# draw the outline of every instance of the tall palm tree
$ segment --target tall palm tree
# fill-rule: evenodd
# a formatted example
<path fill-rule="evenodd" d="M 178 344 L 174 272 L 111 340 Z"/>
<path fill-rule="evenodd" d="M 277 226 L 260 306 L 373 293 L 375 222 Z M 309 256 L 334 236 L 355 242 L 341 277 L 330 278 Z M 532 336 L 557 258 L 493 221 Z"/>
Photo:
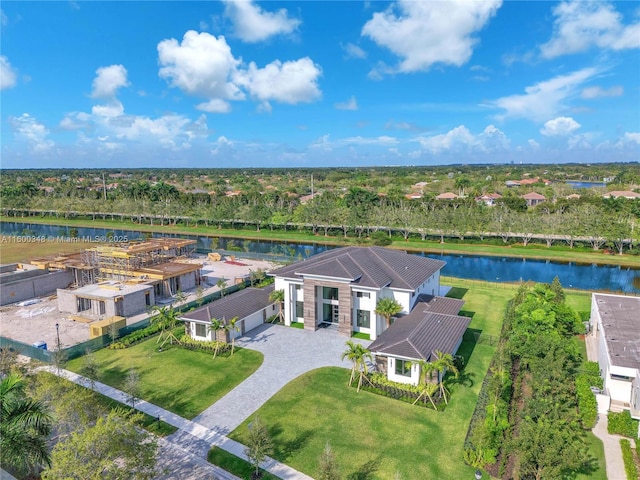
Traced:
<path fill-rule="evenodd" d="M 446 404 L 448 403 L 446 394 L 447 390 L 444 384 L 444 375 L 449 371 L 453 373 L 456 378 L 458 377 L 459 371 L 455 365 L 453 356 L 450 354 L 446 354 L 437 350 L 434 352 L 436 359 L 433 363 L 438 373 L 438 379 L 440 390 Z"/>
<path fill-rule="evenodd" d="M 393 298 L 386 297 L 379 300 L 376 306 L 375 313 L 384 317 L 386 321 L 387 329 L 391 323 L 391 318 L 401 312 L 403 308 L 402 305 Z"/>
<path fill-rule="evenodd" d="M 26 395 L 24 380 L 19 374 L 10 374 L 0 382 L 0 463 L 15 468 L 21 472 L 27 473 L 31 470 L 41 465 L 51 465 L 50 457 L 46 441 L 52 426 L 52 417 L 41 402 L 35 401 Z"/>
<path fill-rule="evenodd" d="M 283 313 L 283 305 L 285 298 L 285 292 L 283 288 L 278 290 L 273 290 L 269 296 L 269 301 L 278 304 L 279 311 L 278 316 L 280 322 L 284 322 Z"/>
<path fill-rule="evenodd" d="M 241 330 L 237 323 L 239 321 L 239 317 L 236 316 L 231 319 L 227 322 L 227 331 L 233 332 L 234 331 L 240 332 Z M 235 343 L 235 335 L 231 334 L 232 345 L 231 356 L 233 356 Z"/>
<path fill-rule="evenodd" d="M 426 396 L 437 411 L 436 405 L 433 400 L 433 396 L 438 390 L 438 384 L 430 382 L 429 380 L 436 369 L 434 364 L 423 359 L 411 363 L 418 365 L 420 373 L 420 394 L 413 404 L 415 405 L 423 396 Z"/>
<path fill-rule="evenodd" d="M 215 347 L 214 354 L 213 358 L 215 359 L 218 353 L 219 349 L 220 343 L 217 339 L 217 332 L 225 329 L 225 324 L 220 320 L 213 317 L 210 321 L 210 325 L 207 326 L 207 333 L 214 332 L 214 336 L 216 345 Z"/>

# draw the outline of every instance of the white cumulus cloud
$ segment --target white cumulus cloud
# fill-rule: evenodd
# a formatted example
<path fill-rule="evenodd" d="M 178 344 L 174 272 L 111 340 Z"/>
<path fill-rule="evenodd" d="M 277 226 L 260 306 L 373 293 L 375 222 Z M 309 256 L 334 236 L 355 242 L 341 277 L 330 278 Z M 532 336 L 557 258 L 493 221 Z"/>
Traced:
<path fill-rule="evenodd" d="M 117 101 L 113 101 L 112 103 L 104 105 L 96 105 L 92 107 L 92 114 L 96 116 L 102 117 L 106 117 L 111 118 L 121 116 L 124 112 L 124 107 L 121 102 Z"/>
<path fill-rule="evenodd" d="M 566 108 L 565 101 L 577 95 L 579 87 L 599 72 L 594 68 L 587 68 L 565 75 L 558 76 L 546 81 L 541 82 L 525 88 L 525 94 L 502 97 L 488 104 L 505 111 L 496 117 L 502 119 L 510 117 L 528 118 L 537 121 L 542 121 L 555 115 Z"/>
<path fill-rule="evenodd" d="M 244 95 L 230 78 L 240 63 L 231 53 L 231 49 L 223 36 L 216 37 L 206 32 L 199 33 L 192 30 L 185 33 L 182 42 L 172 39 L 162 40 L 157 47 L 160 65 L 159 76 L 169 81 L 170 85 L 177 87 L 191 95 L 219 99 L 223 101 L 244 99 Z"/>
<path fill-rule="evenodd" d="M 249 0 L 225 0 L 225 14 L 233 23 L 235 35 L 242 40 L 249 43 L 254 43 L 262 41 L 276 35 L 285 34 L 289 34 L 295 31 L 301 23 L 299 19 L 290 18 L 286 9 L 281 9 L 275 12 L 269 12 L 264 10 L 253 2 Z"/>
<path fill-rule="evenodd" d="M 363 59 L 367 57 L 367 52 L 359 46 L 350 42 L 345 44 L 340 44 L 345 53 L 345 57 L 348 58 Z"/>
<path fill-rule="evenodd" d="M 603 1 L 593 1 L 573 0 L 560 3 L 554 8 L 553 13 L 555 17 L 553 35 L 550 41 L 540 47 L 542 56 L 546 58 L 553 58 L 563 55 L 586 51 L 593 47 L 605 49 L 618 50 L 640 48 L 640 21 L 624 26 L 622 16 L 611 3 Z"/>
<path fill-rule="evenodd" d="M 50 149 L 54 144 L 54 142 L 47 138 L 50 132 L 44 125 L 40 123 L 33 117 L 27 113 L 23 113 L 20 117 L 9 117 L 9 122 L 17 138 L 27 142 L 34 152 L 42 152 Z"/>
<path fill-rule="evenodd" d="M 431 136 L 423 136 L 416 138 L 423 150 L 433 154 L 438 154 L 446 152 L 496 152 L 506 150 L 509 146 L 510 142 L 504 133 L 492 125 L 487 126 L 480 134 L 476 135 L 472 134 L 466 126 L 461 125 L 445 133 Z"/>
<path fill-rule="evenodd" d="M 362 35 L 369 37 L 380 46 L 387 48 L 402 59 L 394 71 L 399 72 L 427 71 L 433 64 L 439 63 L 457 66 L 461 66 L 469 60 L 478 41 L 477 34 L 501 6 L 502 0 L 469 1 L 465 0 L 439 1 L 426 1 L 400 0 L 383 12 L 378 12 L 363 26 Z"/>
<path fill-rule="evenodd" d="M 353 111 L 358 110 L 358 105 L 355 96 L 352 96 L 348 101 L 344 102 L 339 102 L 334 105 L 336 109 L 341 110 L 348 110 Z"/>
<path fill-rule="evenodd" d="M 94 98 L 114 98 L 118 89 L 129 85 L 127 78 L 127 69 L 122 65 L 109 65 L 111 66 L 101 67 L 96 70 L 96 76 L 93 81 L 93 87 L 91 95 Z"/>
<path fill-rule="evenodd" d="M 11 65 L 7 57 L 3 55 L 0 55 L 0 90 L 11 88 L 15 86 L 17 81 L 17 76 L 15 71 Z"/>
<path fill-rule="evenodd" d="M 570 135 L 582 126 L 571 117 L 559 117 L 554 119 L 553 119 L 546 122 L 540 132 L 543 136 L 566 136 Z"/>
<path fill-rule="evenodd" d="M 282 62 L 278 60 L 273 61 L 261 69 L 252 61 L 246 70 L 238 70 L 235 76 L 237 83 L 248 91 L 252 97 L 264 102 L 273 100 L 285 103 L 292 104 L 312 102 L 321 96 L 317 81 L 322 72 L 319 66 L 315 64 L 308 56 L 298 60 Z"/>

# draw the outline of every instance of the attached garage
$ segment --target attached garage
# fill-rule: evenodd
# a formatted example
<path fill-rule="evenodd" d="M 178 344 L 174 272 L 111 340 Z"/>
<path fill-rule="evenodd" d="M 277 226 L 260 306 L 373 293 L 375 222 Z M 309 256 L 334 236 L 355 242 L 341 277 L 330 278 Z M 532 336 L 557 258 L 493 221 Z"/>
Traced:
<path fill-rule="evenodd" d="M 225 323 L 234 318 L 239 318 L 235 325 L 240 330 L 230 331 L 227 335 L 227 340 L 240 337 L 261 325 L 271 316 L 277 313 L 277 306 L 268 299 L 274 289 L 274 285 L 264 288 L 246 288 L 183 315 L 181 319 L 187 326 L 187 330 L 195 340 L 208 341 L 214 341 L 214 333 L 207 328 L 210 324 L 212 319 L 217 319 Z"/>

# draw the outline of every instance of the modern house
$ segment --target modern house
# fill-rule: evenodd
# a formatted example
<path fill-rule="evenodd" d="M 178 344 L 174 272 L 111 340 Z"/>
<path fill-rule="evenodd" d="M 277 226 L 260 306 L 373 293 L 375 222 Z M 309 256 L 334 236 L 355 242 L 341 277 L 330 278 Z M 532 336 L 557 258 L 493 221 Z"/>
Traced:
<path fill-rule="evenodd" d="M 305 260 L 272 271 L 268 275 L 275 277 L 275 289 L 285 291 L 284 323 L 289 326 L 292 322 L 303 322 L 306 330 L 316 330 L 323 325 L 337 325 L 339 333 L 349 337 L 353 332 L 364 332 L 374 339 L 387 327 L 384 318 L 374 313 L 379 300 L 386 297 L 393 298 L 401 305 L 404 313 L 410 312 L 421 294 L 438 295 L 440 285 L 440 271 L 446 262 L 403 252 L 379 247 L 347 247 L 329 250 Z"/>
<path fill-rule="evenodd" d="M 228 341 L 232 338 L 236 338 L 263 324 L 271 316 L 278 313 L 278 306 L 269 300 L 269 296 L 274 289 L 273 285 L 263 288 L 246 288 L 183 315 L 179 319 L 185 322 L 186 330 L 194 340 L 213 341 L 217 339 Z M 236 325 L 237 330 L 224 333 L 210 331 L 211 319 L 217 319 L 226 324 L 230 319 L 238 317 Z"/>
<path fill-rule="evenodd" d="M 457 315 L 465 301 L 452 298 L 420 295 L 412 311 L 407 315 L 400 317 L 367 348 L 375 355 L 376 369 L 380 372 L 386 374 L 389 380 L 401 383 L 418 384 L 420 379 L 420 370 L 416 360 L 435 361 L 435 351 L 454 355 L 457 351 L 471 319 L 467 317 Z"/>
<path fill-rule="evenodd" d="M 629 409 L 632 417 L 640 420 L 640 297 L 633 297 L 604 294 L 592 294 L 592 300 L 590 326 L 591 335 L 597 339 L 597 355 L 601 373 L 604 383 L 604 394 L 610 397 L 610 409 L 615 410 Z"/>

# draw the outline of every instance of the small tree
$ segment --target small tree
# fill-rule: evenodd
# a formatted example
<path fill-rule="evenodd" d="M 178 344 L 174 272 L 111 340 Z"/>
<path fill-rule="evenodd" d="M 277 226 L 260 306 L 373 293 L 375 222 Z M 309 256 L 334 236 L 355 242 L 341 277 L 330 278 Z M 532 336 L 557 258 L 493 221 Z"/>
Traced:
<path fill-rule="evenodd" d="M 259 466 L 273 450 L 273 443 L 266 426 L 262 422 L 259 417 L 256 417 L 249 425 L 249 434 L 246 443 L 245 454 L 248 458 L 250 462 L 255 468 L 255 472 L 251 477 L 256 478 L 261 478 Z"/>
<path fill-rule="evenodd" d="M 269 296 L 269 301 L 278 304 L 279 311 L 278 314 L 279 321 L 282 322 L 284 321 L 283 309 L 283 305 L 285 298 L 285 292 L 283 289 L 273 290 Z"/>
<path fill-rule="evenodd" d="M 368 372 L 367 361 L 372 361 L 372 356 L 370 351 L 358 343 L 349 340 L 346 342 L 347 350 L 341 355 L 343 360 L 346 358 L 352 362 L 351 374 L 348 386 L 351 386 L 355 377 L 356 371 L 359 373 L 359 378 L 357 392 L 361 388 L 362 382 Z"/>
<path fill-rule="evenodd" d="M 233 332 L 240 332 L 241 330 L 237 323 L 240 319 L 236 316 L 229 320 L 226 325 L 227 329 L 230 333 L 232 343 L 231 356 L 233 356 L 235 344 L 235 336 Z"/>
<path fill-rule="evenodd" d="M 179 305 L 184 303 L 187 299 L 187 295 L 183 292 L 180 290 L 179 289 L 176 293 L 175 298 L 176 305 Z"/>
<path fill-rule="evenodd" d="M 391 318 L 401 312 L 403 308 L 402 305 L 393 298 L 386 297 L 379 300 L 376 306 L 375 313 L 384 317 L 386 321 L 387 329 L 391 323 Z"/>
<path fill-rule="evenodd" d="M 318 470 L 319 470 L 318 476 L 318 480 L 340 480 L 340 476 L 335 455 L 328 440 L 320 457 Z"/>
<path fill-rule="evenodd" d="M 86 349 L 85 354 L 82 360 L 82 366 L 80 372 L 86 379 L 88 384 L 92 390 L 95 390 L 95 384 L 98 379 L 100 372 L 99 365 L 94 354 L 88 349 Z"/>
<path fill-rule="evenodd" d="M 130 403 L 132 408 L 135 408 L 135 403 L 140 397 L 140 384 L 139 386 L 140 378 L 138 373 L 133 367 L 130 368 L 126 377 L 123 387 L 123 391 L 127 397 L 126 399 L 127 403 Z"/>
<path fill-rule="evenodd" d="M 179 321 L 178 315 L 176 311 L 173 307 L 161 307 L 155 306 L 151 308 L 155 315 L 151 317 L 151 323 L 159 325 L 161 330 L 157 343 L 163 341 L 160 347 L 162 348 L 168 340 L 172 344 L 174 339 L 179 345 L 180 343 L 177 337 L 173 334 L 173 330 Z"/>
<path fill-rule="evenodd" d="M 437 350 L 435 352 L 436 359 L 433 363 L 434 367 L 438 372 L 439 387 L 443 398 L 446 404 L 448 403 L 446 394 L 447 390 L 444 384 L 444 377 L 447 371 L 451 371 L 457 379 L 459 372 L 455 364 L 453 356 L 450 354 L 446 354 Z"/>
<path fill-rule="evenodd" d="M 116 323 L 112 320 L 109 324 L 107 328 L 107 333 L 111 341 L 111 343 L 114 343 L 119 337 L 119 328 L 118 328 Z"/>
<path fill-rule="evenodd" d="M 214 332 L 215 348 L 213 358 L 215 359 L 218 353 L 219 349 L 220 343 L 217 338 L 217 332 L 225 329 L 225 324 L 220 320 L 213 317 L 210 321 L 210 325 L 207 326 L 207 333 Z"/>
<path fill-rule="evenodd" d="M 226 286 L 227 288 L 227 283 L 225 279 L 223 278 L 219 278 L 216 283 L 216 285 L 219 289 L 220 291 L 221 297 L 224 297 Z"/>
<path fill-rule="evenodd" d="M 204 289 L 201 285 L 196 288 L 196 303 L 198 307 L 202 306 L 204 299 Z"/>

